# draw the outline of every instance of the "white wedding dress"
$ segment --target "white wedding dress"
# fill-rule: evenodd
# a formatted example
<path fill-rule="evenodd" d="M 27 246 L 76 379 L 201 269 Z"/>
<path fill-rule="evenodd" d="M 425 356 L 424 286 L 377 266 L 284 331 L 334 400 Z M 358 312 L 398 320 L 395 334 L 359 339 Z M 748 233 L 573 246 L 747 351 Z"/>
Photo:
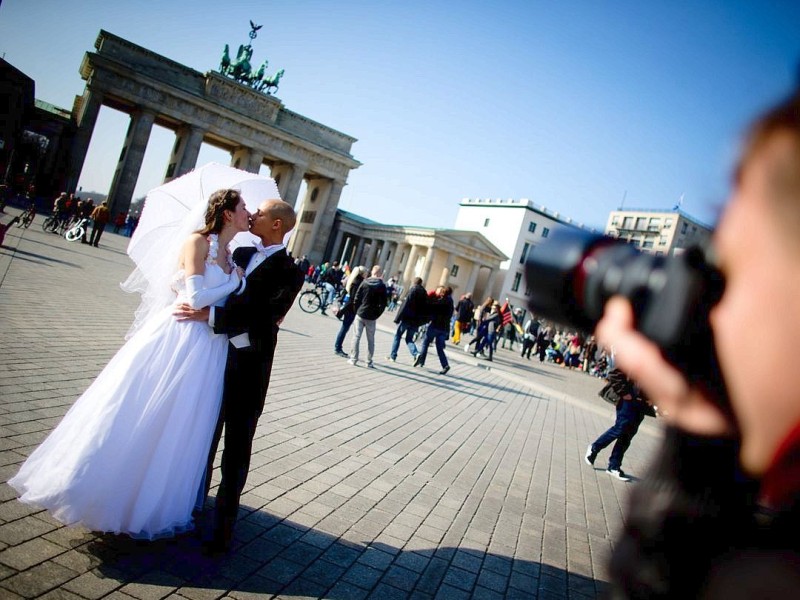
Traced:
<path fill-rule="evenodd" d="M 153 539 L 172 535 L 193 528 L 191 513 L 204 486 L 205 467 L 220 408 L 228 337 L 214 334 L 208 323 L 176 320 L 171 305 L 150 318 L 117 353 L 41 445 L 31 455 L 8 483 L 21 494 L 20 501 L 46 509 L 63 524 L 80 524 L 93 531 L 124 533 L 137 538 Z M 212 258 L 215 243 L 207 259 L 202 286 L 207 292 L 205 304 L 221 305 L 239 283 L 238 275 L 226 273 Z M 187 299 L 186 286 L 182 271 L 177 273 L 173 284 L 179 302 Z"/>

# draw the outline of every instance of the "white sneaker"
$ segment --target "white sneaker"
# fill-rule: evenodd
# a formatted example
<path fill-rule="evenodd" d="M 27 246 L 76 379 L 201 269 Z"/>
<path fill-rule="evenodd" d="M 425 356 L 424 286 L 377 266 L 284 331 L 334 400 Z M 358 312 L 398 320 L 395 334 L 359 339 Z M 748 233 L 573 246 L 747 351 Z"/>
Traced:
<path fill-rule="evenodd" d="M 353 366 L 356 366 L 357 362 L 356 360 L 351 358 L 352 359 L 348 359 L 347 363 Z"/>
<path fill-rule="evenodd" d="M 629 482 L 632 478 L 625 473 L 620 469 L 607 469 L 607 473 L 612 476 L 622 481 Z"/>

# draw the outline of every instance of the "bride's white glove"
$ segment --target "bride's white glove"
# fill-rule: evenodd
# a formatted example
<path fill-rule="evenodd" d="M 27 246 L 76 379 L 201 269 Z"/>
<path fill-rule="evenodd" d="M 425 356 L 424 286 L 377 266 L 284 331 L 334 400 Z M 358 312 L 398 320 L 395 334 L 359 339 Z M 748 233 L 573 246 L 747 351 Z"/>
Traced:
<path fill-rule="evenodd" d="M 203 289 L 204 277 L 198 274 L 186 277 L 185 279 L 187 294 L 187 303 L 194 309 L 199 309 L 211 305 L 224 298 L 234 291 L 239 287 L 241 280 L 238 271 L 234 270 L 230 275 L 227 282 L 212 288 Z"/>

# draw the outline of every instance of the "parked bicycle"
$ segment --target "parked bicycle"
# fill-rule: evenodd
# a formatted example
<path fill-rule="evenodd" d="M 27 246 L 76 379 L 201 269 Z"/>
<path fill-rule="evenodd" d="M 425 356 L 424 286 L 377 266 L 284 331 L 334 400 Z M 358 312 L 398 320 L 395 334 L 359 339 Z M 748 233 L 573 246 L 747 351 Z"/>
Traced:
<path fill-rule="evenodd" d="M 30 206 L 20 215 L 20 219 L 17 225 L 18 228 L 28 228 L 33 221 L 36 215 L 36 211 L 34 206 Z"/>
<path fill-rule="evenodd" d="M 326 302 L 328 293 L 323 284 L 317 283 L 313 289 L 309 289 L 300 293 L 298 297 L 298 303 L 301 309 L 307 313 L 313 313 L 319 311 L 324 311 L 330 306 Z M 333 304 L 341 303 L 343 297 L 344 289 L 337 292 L 336 297 Z"/>
<path fill-rule="evenodd" d="M 89 218 L 84 217 L 77 220 L 75 224 L 66 231 L 65 236 L 66 240 L 71 242 L 80 240 L 85 238 L 88 228 L 90 222 Z"/>
<path fill-rule="evenodd" d="M 65 233 L 69 225 L 69 218 L 55 214 L 52 214 L 45 218 L 42 224 L 43 231 L 48 232 L 61 234 Z"/>

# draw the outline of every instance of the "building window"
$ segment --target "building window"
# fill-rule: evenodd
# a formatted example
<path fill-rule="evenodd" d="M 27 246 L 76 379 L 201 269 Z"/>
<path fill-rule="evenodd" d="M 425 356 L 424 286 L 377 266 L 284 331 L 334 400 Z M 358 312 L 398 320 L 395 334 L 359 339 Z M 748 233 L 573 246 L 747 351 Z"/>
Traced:
<path fill-rule="evenodd" d="M 646 223 L 647 219 L 643 217 L 638 217 L 636 220 L 636 229 L 639 230 L 646 230 Z"/>
<path fill-rule="evenodd" d="M 688 228 L 688 223 L 684 222 L 683 224 L 682 222 L 681 233 L 682 235 L 686 233 Z"/>
<path fill-rule="evenodd" d="M 661 227 L 661 220 L 662 219 L 653 217 L 649 219 L 648 230 L 651 231 L 656 231 L 654 232 L 660 231 Z"/>
<path fill-rule="evenodd" d="M 523 248 L 520 259 L 520 264 L 524 264 L 527 256 L 528 251 L 530 246 L 529 243 L 525 243 L 523 247 Z"/>
<path fill-rule="evenodd" d="M 528 231 L 531 233 L 535 233 L 537 224 L 534 222 L 530 222 L 532 223 L 529 223 Z"/>
<path fill-rule="evenodd" d="M 667 237 L 665 236 L 661 236 L 659 239 L 659 245 L 663 246 L 667 244 Z"/>
<path fill-rule="evenodd" d="M 654 246 L 654 241 L 651 239 L 644 239 L 642 243 L 642 248 L 648 249 L 652 249 Z"/>
<path fill-rule="evenodd" d="M 532 292 L 532 287 L 531 289 L 530 285 L 526 285 L 525 292 L 525 296 L 530 296 Z"/>
<path fill-rule="evenodd" d="M 319 188 L 315 187 L 312 191 L 310 197 L 310 202 L 312 203 L 316 201 L 318 194 Z"/>
<path fill-rule="evenodd" d="M 547 238 L 549 234 L 549 228 L 545 227 L 543 227 L 541 236 L 544 238 Z"/>
<path fill-rule="evenodd" d="M 516 273 L 514 277 L 512 288 L 511 288 L 513 292 L 518 292 L 521 282 L 522 274 L 520 273 Z"/>
<path fill-rule="evenodd" d="M 665 228 L 671 228 L 673 223 L 673 220 L 670 218 L 666 218 L 665 221 L 664 226 L 665 224 Z"/>
<path fill-rule="evenodd" d="M 457 277 L 458 275 L 459 270 L 459 266 L 454 264 L 451 269 L 450 276 L 453 277 Z"/>
<path fill-rule="evenodd" d="M 488 218 L 486 218 L 484 222 L 484 227 L 488 227 L 490 222 L 490 219 Z"/>
<path fill-rule="evenodd" d="M 619 225 L 619 217 L 617 216 L 613 216 L 612 218 L 611 225 L 616 227 L 617 226 Z"/>

